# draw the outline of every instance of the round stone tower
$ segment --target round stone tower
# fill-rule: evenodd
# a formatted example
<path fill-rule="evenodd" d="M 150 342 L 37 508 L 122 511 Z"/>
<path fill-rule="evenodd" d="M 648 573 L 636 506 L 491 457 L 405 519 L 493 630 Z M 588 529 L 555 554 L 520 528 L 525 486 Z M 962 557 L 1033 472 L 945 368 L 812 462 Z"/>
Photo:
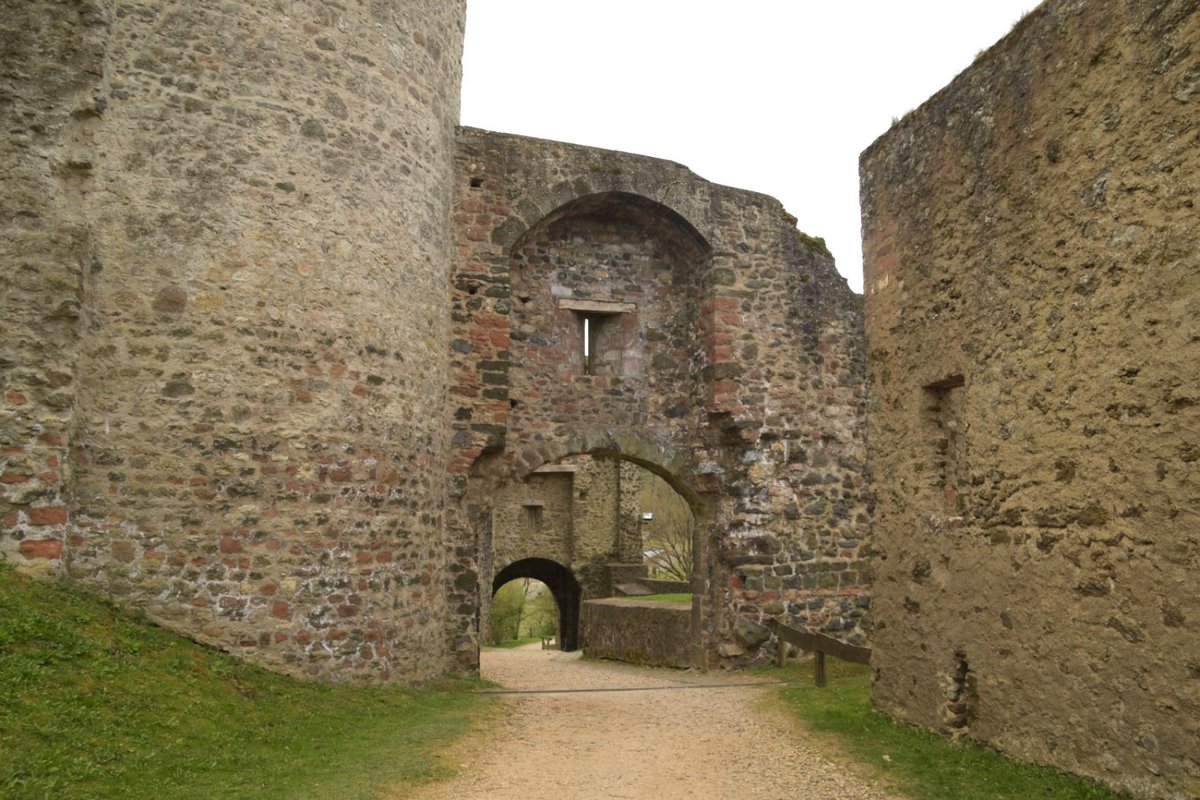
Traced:
<path fill-rule="evenodd" d="M 377 0 L 347 4 L 300 2 L 61 2 L 37 0 L 3 25 L 5 73 L 27 130 L 3 180 L 28 207 L 14 256 L 38 262 L 23 283 L 35 308 L 4 368 L 28 379 L 21 420 L 2 419 L 6 447 L 59 464 L 57 483 L 38 496 L 3 496 L 5 552 L 11 559 L 53 564 L 180 631 L 282 669 L 349 680 L 418 679 L 448 668 L 443 525 L 452 168 L 465 8 L 463 0 Z"/>

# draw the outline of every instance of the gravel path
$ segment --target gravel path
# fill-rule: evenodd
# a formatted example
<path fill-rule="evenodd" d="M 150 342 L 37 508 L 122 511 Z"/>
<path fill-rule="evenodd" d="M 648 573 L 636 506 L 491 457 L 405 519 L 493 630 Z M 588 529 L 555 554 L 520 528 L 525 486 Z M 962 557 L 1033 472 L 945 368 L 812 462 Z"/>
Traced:
<path fill-rule="evenodd" d="M 892 796 L 834 762 L 827 747 L 818 747 L 803 730 L 761 703 L 769 688 L 733 686 L 754 680 L 744 675 L 701 674 L 580 660 L 577 655 L 532 648 L 483 650 L 482 674 L 507 688 L 525 690 L 570 689 L 574 692 L 511 695 L 505 699 L 509 706 L 495 724 L 460 743 L 449 756 L 460 771 L 456 778 L 418 790 L 414 800 L 540 800 L 602 800 L 609 798 L 656 800 L 663 798 L 763 800 L 895 800 Z M 681 688 L 691 684 L 721 684 L 715 688 Z M 577 691 L 618 688 L 625 691 Z M 654 691 L 637 689 L 672 687 Z"/>

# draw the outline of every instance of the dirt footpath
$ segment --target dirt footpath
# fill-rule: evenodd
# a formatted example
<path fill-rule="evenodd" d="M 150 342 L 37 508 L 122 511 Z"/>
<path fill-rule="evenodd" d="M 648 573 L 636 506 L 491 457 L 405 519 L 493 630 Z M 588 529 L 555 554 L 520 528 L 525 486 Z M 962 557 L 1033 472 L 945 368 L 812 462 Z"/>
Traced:
<path fill-rule="evenodd" d="M 451 756 L 460 773 L 452 780 L 422 788 L 414 800 L 507 800 L 603 800 L 607 798 L 654 800 L 661 798 L 764 800 L 894 800 L 869 782 L 847 774 L 787 719 L 761 706 L 769 688 L 738 686 L 754 679 L 744 675 L 699 674 L 580 660 L 578 655 L 532 648 L 483 651 L 482 674 L 510 689 L 571 691 L 507 696 L 508 708 L 499 721 L 456 747 Z"/>

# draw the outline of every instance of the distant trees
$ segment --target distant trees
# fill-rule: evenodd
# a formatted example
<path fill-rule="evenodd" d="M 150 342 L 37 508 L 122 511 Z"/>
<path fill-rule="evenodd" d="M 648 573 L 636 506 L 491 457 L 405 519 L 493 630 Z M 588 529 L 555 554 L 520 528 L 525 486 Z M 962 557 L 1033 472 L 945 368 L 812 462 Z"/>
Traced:
<path fill-rule="evenodd" d="M 653 514 L 653 519 L 642 523 L 644 558 L 652 577 L 671 580 L 690 581 L 693 570 L 692 548 L 694 531 L 694 519 L 689 505 L 670 485 L 656 475 L 646 471 L 640 495 L 640 506 L 642 510 Z"/>
<path fill-rule="evenodd" d="M 522 638 L 556 635 L 558 608 L 553 596 L 544 583 L 528 578 L 519 578 L 502 585 L 493 596 L 490 620 L 491 644 L 496 645 Z"/>

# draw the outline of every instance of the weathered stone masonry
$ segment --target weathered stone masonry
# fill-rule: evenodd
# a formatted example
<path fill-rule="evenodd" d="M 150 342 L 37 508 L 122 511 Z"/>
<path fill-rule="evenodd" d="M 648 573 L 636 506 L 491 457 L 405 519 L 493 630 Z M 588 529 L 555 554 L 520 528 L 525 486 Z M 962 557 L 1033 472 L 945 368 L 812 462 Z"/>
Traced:
<path fill-rule="evenodd" d="M 861 316 L 822 243 L 800 234 L 776 200 L 710 184 L 672 162 L 456 128 L 464 3 L 429 0 L 345 4 L 155 0 L 39 0 L 5 3 L 0 20 L 0 108 L 4 113 L 0 321 L 0 553 L 29 570 L 57 570 L 138 607 L 163 624 L 279 669 L 346 680 L 418 679 L 477 663 L 477 618 L 497 565 L 490 530 L 493 496 L 540 466 L 581 452 L 622 458 L 658 472 L 688 499 L 701 522 L 699 594 L 692 620 L 698 660 L 740 659 L 758 642 L 734 636 L 733 619 L 781 616 L 859 638 L 865 624 Z M 579 340 L 583 320 L 594 326 L 595 356 L 585 366 Z M 630 556 L 632 538 L 624 535 L 615 555 Z"/>
<path fill-rule="evenodd" d="M 71 576 L 144 608 L 159 622 L 278 667 L 309 674 L 361 679 L 418 678 L 445 671 L 445 413 L 451 182 L 464 3 L 439 1 L 337 5 L 190 2 L 10 2 L 0 16 L 5 159 L 3 304 L 2 548 L 13 557 L 61 559 Z"/>
<path fill-rule="evenodd" d="M 628 458 L 662 475 L 693 504 L 702 532 L 696 635 L 708 657 L 738 658 L 746 646 L 731 639 L 734 614 L 759 620 L 775 614 L 853 635 L 865 615 L 859 552 L 866 526 L 861 469 L 861 352 L 853 296 L 835 272 L 825 247 L 799 234 L 776 200 L 704 182 L 678 164 L 613 152 L 467 129 L 460 132 L 457 211 L 459 258 L 453 289 L 454 493 L 462 499 L 450 526 L 460 552 L 461 653 L 473 658 L 469 615 L 478 605 L 470 554 L 483 553 L 480 581 L 490 591 L 490 575 L 505 565 L 491 564 L 488 521 L 495 487 L 521 480 L 540 465 L 582 452 Z M 594 375 L 583 364 L 582 319 L 597 310 Z"/>
<path fill-rule="evenodd" d="M 1088 775 L 1148 797 L 1200 798 L 1200 368 L 1200 196 L 1200 11 L 1195 2 L 1048 2 L 926 104 L 903 120 L 862 155 L 862 194 L 870 374 L 869 453 L 876 498 L 873 529 L 879 560 L 873 588 L 875 703 L 892 714 L 927 726 L 957 729 L 1011 753 Z"/>

